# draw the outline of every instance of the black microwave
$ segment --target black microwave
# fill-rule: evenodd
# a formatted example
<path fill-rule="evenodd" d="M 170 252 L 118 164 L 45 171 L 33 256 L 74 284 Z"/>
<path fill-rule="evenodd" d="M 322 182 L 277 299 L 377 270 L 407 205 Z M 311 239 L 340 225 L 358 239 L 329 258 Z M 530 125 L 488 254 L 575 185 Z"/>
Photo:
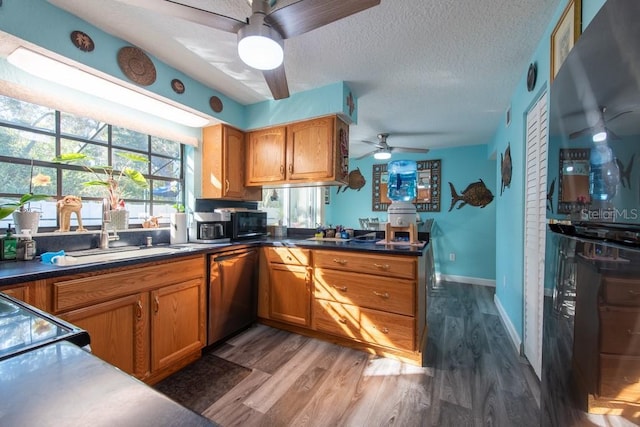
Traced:
<path fill-rule="evenodd" d="M 262 211 L 252 210 L 247 210 L 245 211 L 236 211 L 231 213 L 231 239 L 235 241 L 238 240 L 243 240 L 261 238 L 265 237 L 267 234 L 267 213 Z"/>

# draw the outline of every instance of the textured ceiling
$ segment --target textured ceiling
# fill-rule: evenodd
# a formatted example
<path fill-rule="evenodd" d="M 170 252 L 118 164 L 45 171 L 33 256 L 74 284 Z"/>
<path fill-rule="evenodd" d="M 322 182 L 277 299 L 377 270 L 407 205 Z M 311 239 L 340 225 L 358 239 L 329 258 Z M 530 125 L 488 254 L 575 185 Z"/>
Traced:
<path fill-rule="evenodd" d="M 389 132 L 389 145 L 428 148 L 487 143 L 504 117 L 510 97 L 526 70 L 528 63 L 560 0 L 382 0 L 380 5 L 307 33 L 285 41 L 285 66 L 291 94 L 345 80 L 359 100 L 358 124 L 351 127 L 351 150 L 353 157 L 366 153 L 371 148 L 360 140 L 376 141 L 376 133 Z M 245 66 L 237 56 L 235 35 L 135 8 L 115 0 L 48 0 L 49 2 L 142 49 L 204 84 L 244 104 L 272 98 L 261 74 Z M 250 5 L 244 0 L 181 0 L 187 4 L 242 20 L 250 15 Z"/>

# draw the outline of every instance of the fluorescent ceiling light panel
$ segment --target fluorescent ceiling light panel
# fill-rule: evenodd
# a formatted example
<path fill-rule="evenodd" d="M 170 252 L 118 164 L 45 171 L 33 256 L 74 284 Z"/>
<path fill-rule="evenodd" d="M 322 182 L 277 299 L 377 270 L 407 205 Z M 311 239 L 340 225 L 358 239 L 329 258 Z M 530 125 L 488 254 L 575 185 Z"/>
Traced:
<path fill-rule="evenodd" d="M 122 105 L 174 122 L 191 127 L 203 127 L 210 123 L 208 119 L 147 95 L 141 93 L 56 60 L 25 48 L 19 47 L 7 57 L 8 62 L 28 73 L 46 80 Z"/>

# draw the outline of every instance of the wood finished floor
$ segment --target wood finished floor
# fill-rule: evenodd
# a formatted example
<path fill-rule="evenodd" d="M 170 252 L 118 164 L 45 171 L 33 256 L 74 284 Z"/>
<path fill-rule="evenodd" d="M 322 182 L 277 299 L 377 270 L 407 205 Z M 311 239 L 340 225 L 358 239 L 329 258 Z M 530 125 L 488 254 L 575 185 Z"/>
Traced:
<path fill-rule="evenodd" d="M 203 415 L 223 426 L 513 426 L 539 426 L 539 385 L 529 365 L 516 352 L 497 313 L 493 300 L 493 288 L 445 282 L 442 289 L 431 291 L 428 306 L 429 341 L 426 367 L 421 368 L 260 325 L 256 326 L 226 342 L 213 352 L 217 356 L 252 369 L 246 378 L 204 411 Z"/>

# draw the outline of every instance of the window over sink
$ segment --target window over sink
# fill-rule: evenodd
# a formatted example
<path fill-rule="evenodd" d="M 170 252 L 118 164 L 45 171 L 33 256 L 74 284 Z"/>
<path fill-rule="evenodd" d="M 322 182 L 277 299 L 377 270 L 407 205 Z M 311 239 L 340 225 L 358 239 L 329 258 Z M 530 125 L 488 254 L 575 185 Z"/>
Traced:
<path fill-rule="evenodd" d="M 271 225 L 276 224 L 280 221 L 285 225 L 291 228 L 315 228 L 318 224 L 322 224 L 324 220 L 324 187 L 306 187 L 302 188 L 283 188 L 263 189 L 262 199 L 258 204 L 258 209 L 267 212 L 267 223 Z"/>

